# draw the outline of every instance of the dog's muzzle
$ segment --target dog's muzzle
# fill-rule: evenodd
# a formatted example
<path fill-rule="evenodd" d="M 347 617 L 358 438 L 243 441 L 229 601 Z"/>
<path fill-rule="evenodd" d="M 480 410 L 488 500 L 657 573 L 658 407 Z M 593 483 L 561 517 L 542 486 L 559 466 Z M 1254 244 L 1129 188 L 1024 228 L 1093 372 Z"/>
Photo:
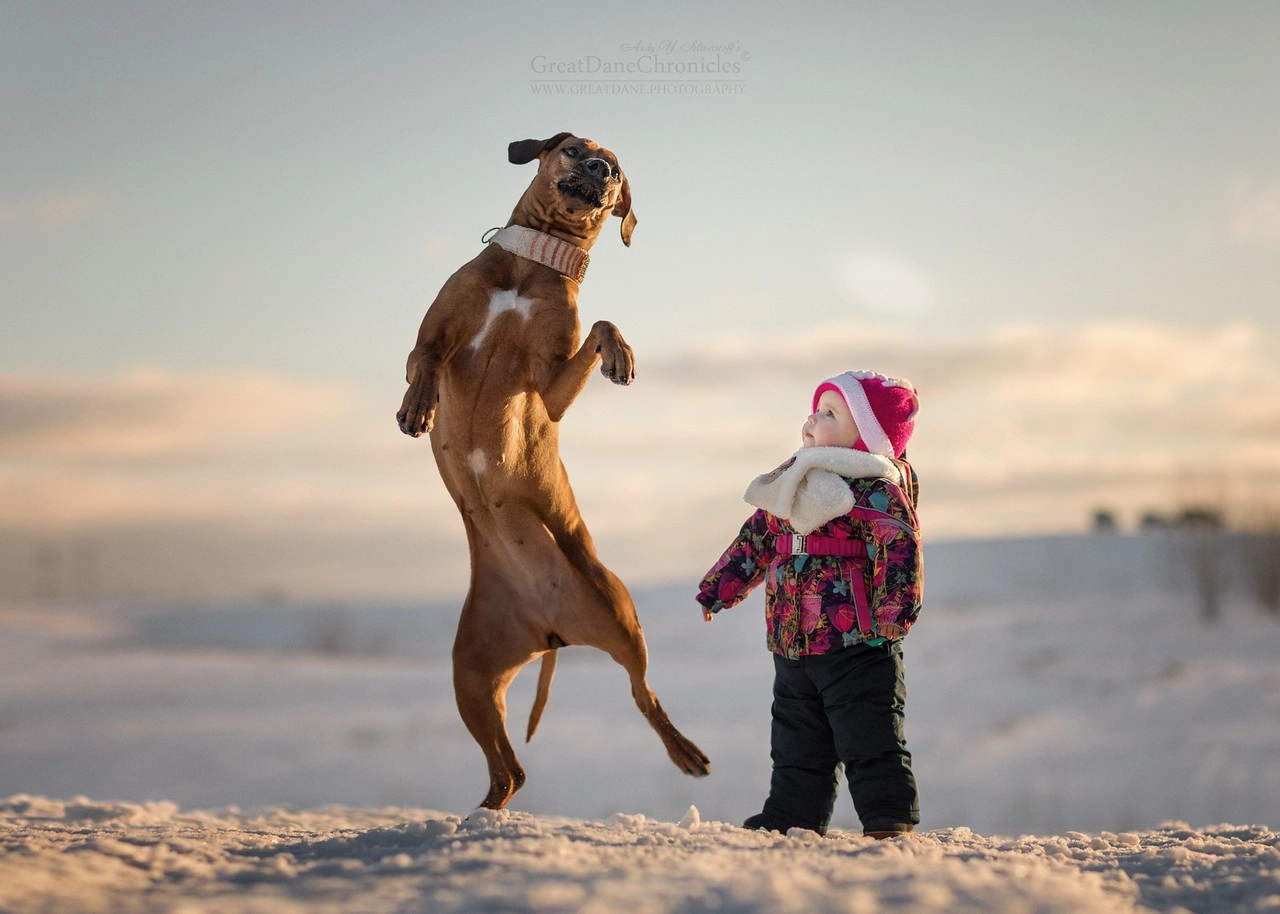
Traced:
<path fill-rule="evenodd" d="M 592 158 L 579 163 L 572 173 L 560 181 L 557 186 L 561 192 L 575 197 L 595 207 L 603 206 L 609 182 L 612 178 L 613 167 L 606 161 L 599 158 Z"/>

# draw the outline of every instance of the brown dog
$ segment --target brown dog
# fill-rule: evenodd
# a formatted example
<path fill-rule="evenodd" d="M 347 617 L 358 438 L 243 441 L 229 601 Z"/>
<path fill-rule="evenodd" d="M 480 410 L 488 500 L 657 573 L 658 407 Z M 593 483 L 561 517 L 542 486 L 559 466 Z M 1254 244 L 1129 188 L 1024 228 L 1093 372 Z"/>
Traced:
<path fill-rule="evenodd" d="M 612 153 L 591 141 L 563 133 L 547 139 L 510 143 L 508 160 L 517 165 L 540 159 L 537 175 L 516 206 L 507 225 L 479 255 L 451 275 L 427 312 L 407 364 L 408 389 L 397 417 L 402 431 L 415 437 L 429 432 L 438 469 L 463 518 L 471 555 L 471 579 L 453 647 L 454 691 L 462 719 L 486 755 L 491 783 L 482 806 L 501 809 L 526 780 L 505 729 L 505 693 L 519 670 L 539 655 L 543 661 L 527 733 L 531 739 L 545 705 L 559 646 L 588 645 L 605 651 L 627 670 L 635 702 L 681 770 L 699 776 L 709 773 L 709 759 L 673 726 L 646 681 L 647 650 L 632 600 L 622 583 L 598 560 L 558 454 L 558 423 L 585 385 L 597 362 L 608 379 L 625 386 L 634 379 L 633 354 L 612 322 L 597 321 L 580 347 L 576 301 L 589 250 L 610 214 L 620 215 L 622 240 L 628 247 L 634 224 L 629 186 Z"/>

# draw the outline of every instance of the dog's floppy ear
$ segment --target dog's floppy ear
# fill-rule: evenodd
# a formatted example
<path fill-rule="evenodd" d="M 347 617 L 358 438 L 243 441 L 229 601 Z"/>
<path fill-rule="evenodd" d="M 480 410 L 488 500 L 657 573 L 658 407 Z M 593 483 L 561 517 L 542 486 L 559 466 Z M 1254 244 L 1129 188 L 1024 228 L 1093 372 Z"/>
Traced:
<path fill-rule="evenodd" d="M 612 211 L 614 215 L 620 216 L 623 220 L 620 231 L 622 240 L 625 246 L 630 246 L 631 236 L 637 221 L 631 206 L 631 194 L 628 180 L 623 176 L 621 191 L 621 198 Z"/>
<path fill-rule="evenodd" d="M 528 139 L 520 141 L 515 141 L 509 144 L 508 155 L 510 163 L 519 165 L 526 164 L 538 157 L 543 153 L 558 146 L 565 139 L 573 135 L 569 132 L 561 132 L 550 138 L 545 140 Z"/>

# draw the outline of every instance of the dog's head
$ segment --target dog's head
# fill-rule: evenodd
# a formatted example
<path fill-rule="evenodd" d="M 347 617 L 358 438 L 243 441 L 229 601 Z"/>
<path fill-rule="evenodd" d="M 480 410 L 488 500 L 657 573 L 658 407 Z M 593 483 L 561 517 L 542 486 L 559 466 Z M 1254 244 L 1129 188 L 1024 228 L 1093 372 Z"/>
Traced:
<path fill-rule="evenodd" d="M 593 242 L 610 214 L 622 217 L 621 238 L 628 247 L 637 220 L 631 208 L 631 196 L 629 184 L 612 152 L 591 140 L 579 138 L 567 133 L 560 133 L 546 140 L 525 140 L 510 143 L 508 153 L 509 161 L 515 164 L 525 164 L 539 158 L 538 175 L 521 201 L 535 217 L 585 240 L 588 246 Z"/>

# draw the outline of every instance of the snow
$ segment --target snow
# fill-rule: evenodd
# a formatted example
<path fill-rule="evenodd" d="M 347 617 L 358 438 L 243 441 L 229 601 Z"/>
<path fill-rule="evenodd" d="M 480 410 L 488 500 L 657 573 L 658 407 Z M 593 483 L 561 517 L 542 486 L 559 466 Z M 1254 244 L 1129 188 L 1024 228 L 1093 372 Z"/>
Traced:
<path fill-rule="evenodd" d="M 456 604 L 147 606 L 98 602 L 0 606 L 0 798 L 0 912 L 433 912 L 968 912 L 1280 912 L 1280 621 L 1230 590 L 1216 625 L 1199 621 L 1173 537 L 1108 536 L 928 545 L 927 613 L 907 641 L 908 735 L 922 792 L 924 822 L 915 836 L 878 842 L 862 837 L 846 795 L 827 835 L 749 833 L 735 824 L 758 809 L 768 782 L 769 663 L 755 601 L 702 624 L 688 582 L 636 593 L 651 648 L 651 682 L 677 725 L 713 757 L 712 777 L 696 781 L 677 772 L 631 702 L 622 672 L 597 652 L 565 649 L 542 727 L 531 743 L 516 746 L 531 780 L 505 812 L 472 810 L 486 786 L 482 760 L 452 706 L 448 655 Z M 522 733 L 535 677 L 524 674 L 510 694 L 512 732 Z"/>
<path fill-rule="evenodd" d="M 103 803 L 80 799 L 65 802 L 18 796 L 0 805 L 0 911 L 259 912 L 515 912 L 578 911 L 644 914 L 696 911 L 870 914 L 874 912 L 1021 912 L 1111 914 L 1149 910 L 1235 912 L 1280 910 L 1280 836 L 1263 827 L 1192 829 L 1179 825 L 1138 833 L 988 839 L 960 826 L 880 843 L 857 834 L 793 831 L 786 836 L 744 830 L 722 822 L 701 822 L 691 809 L 679 825 L 622 813 L 598 822 L 506 811 L 477 810 L 466 817 L 414 808 L 273 810 L 258 815 L 181 811 L 171 803 Z"/>

